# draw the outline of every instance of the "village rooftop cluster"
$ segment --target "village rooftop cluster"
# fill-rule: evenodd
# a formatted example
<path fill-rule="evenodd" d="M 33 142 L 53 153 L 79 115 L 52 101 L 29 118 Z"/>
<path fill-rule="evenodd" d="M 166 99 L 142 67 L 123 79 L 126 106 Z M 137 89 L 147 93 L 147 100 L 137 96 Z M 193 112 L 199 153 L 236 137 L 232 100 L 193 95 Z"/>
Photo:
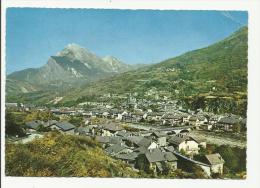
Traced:
<path fill-rule="evenodd" d="M 179 168 L 181 169 L 190 164 L 197 165 L 201 167 L 208 178 L 215 174 L 223 174 L 223 167 L 225 162 L 219 153 L 215 153 L 207 155 L 200 161 L 194 160 L 194 156 L 199 154 L 201 150 L 206 148 L 207 144 L 205 140 L 196 138 L 188 135 L 194 130 L 204 130 L 213 132 L 240 132 L 246 130 L 246 119 L 237 115 L 229 114 L 216 114 L 204 112 L 200 109 L 193 111 L 182 108 L 178 101 L 171 100 L 160 102 L 154 102 L 147 100 L 140 101 L 131 96 L 126 101 L 122 103 L 120 108 L 115 108 L 113 103 L 87 102 L 83 103 L 76 107 L 38 107 L 33 105 L 29 105 L 13 103 L 6 103 L 6 108 L 29 112 L 32 111 L 46 111 L 56 116 L 61 120 L 65 117 L 83 117 L 84 122 L 80 125 L 75 125 L 66 121 L 59 121 L 50 119 L 46 122 L 35 119 L 34 121 L 26 122 L 25 129 L 30 138 L 15 141 L 25 143 L 37 137 L 41 137 L 42 133 L 39 131 L 41 127 L 46 128 L 50 131 L 56 130 L 64 134 L 80 135 L 92 139 L 101 144 L 106 153 L 116 159 L 124 161 L 130 165 L 135 170 L 143 170 L 149 173 L 158 174 L 162 174 L 166 171 L 174 171 Z M 101 119 L 102 122 L 96 123 L 93 119 Z M 156 109 L 150 109 L 149 106 L 156 106 Z M 84 105 L 88 105 L 88 109 L 84 108 Z M 237 131 L 237 126 L 241 128 Z"/>

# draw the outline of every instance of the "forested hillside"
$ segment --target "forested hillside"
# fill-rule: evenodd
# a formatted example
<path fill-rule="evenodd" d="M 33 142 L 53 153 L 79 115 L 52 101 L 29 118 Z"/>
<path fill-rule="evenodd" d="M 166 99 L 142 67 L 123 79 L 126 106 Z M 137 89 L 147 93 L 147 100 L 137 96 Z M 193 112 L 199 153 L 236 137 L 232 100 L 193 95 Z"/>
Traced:
<path fill-rule="evenodd" d="M 227 112 L 234 112 L 244 115 L 246 112 L 247 100 L 247 36 L 248 32 L 247 27 L 243 27 L 229 37 L 208 47 L 186 53 L 178 57 L 166 60 L 158 64 L 142 68 L 136 71 L 131 71 L 106 79 L 80 87 L 79 89 L 66 95 L 64 101 L 71 101 L 82 102 L 89 96 L 98 96 L 107 93 L 113 93 L 120 94 L 137 92 L 141 98 L 149 89 L 157 90 L 159 94 L 168 96 L 173 99 L 177 99 L 182 100 L 187 107 L 192 108 L 200 108 L 218 113 Z"/>

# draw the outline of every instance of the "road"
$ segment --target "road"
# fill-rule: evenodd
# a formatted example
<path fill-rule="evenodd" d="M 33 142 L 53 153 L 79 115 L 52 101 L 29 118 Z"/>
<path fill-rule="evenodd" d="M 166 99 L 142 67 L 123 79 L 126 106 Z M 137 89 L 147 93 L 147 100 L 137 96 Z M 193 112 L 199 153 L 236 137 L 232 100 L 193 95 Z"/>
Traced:
<path fill-rule="evenodd" d="M 215 144 L 220 145 L 228 145 L 232 147 L 236 147 L 245 148 L 246 146 L 246 141 L 241 140 L 232 138 L 223 137 L 210 134 L 206 132 L 198 131 L 190 131 L 192 132 L 188 133 L 189 136 L 200 139 L 205 139 L 207 143 Z"/>
<path fill-rule="evenodd" d="M 131 123 L 132 124 L 127 124 L 128 127 L 134 128 L 142 130 L 146 130 L 147 131 L 152 129 L 156 129 L 158 127 L 149 125 L 134 124 Z"/>
<path fill-rule="evenodd" d="M 228 145 L 232 147 L 236 147 L 245 148 L 246 146 L 246 141 L 238 139 L 232 138 L 225 136 L 214 135 L 214 133 L 211 133 L 203 131 L 192 130 L 188 135 L 195 138 L 201 139 L 205 139 L 207 143 L 215 144 L 220 145 Z M 145 131 L 152 130 L 159 130 L 163 127 L 158 127 L 151 125 L 132 124 L 128 124 L 129 127 L 145 130 Z"/>

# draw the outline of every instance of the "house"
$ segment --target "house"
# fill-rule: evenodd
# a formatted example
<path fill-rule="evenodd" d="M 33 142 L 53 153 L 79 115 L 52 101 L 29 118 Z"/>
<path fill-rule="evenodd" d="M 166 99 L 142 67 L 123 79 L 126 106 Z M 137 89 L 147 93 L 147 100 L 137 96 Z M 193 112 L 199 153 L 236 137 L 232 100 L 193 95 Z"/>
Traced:
<path fill-rule="evenodd" d="M 74 132 L 75 132 L 76 135 L 90 135 L 91 133 L 90 134 L 91 131 L 89 127 L 80 127 L 76 128 Z"/>
<path fill-rule="evenodd" d="M 170 145 L 174 146 L 176 149 L 177 150 L 180 152 L 182 151 L 189 155 L 198 154 L 199 149 L 199 145 L 196 140 L 195 140 L 191 137 L 185 135 L 179 134 L 173 136 L 168 140 L 169 144 Z"/>
<path fill-rule="evenodd" d="M 166 163 L 169 165 L 170 169 L 171 170 L 173 171 L 177 169 L 177 160 L 178 160 L 175 155 L 171 152 L 164 152 L 164 158 L 166 159 Z"/>
<path fill-rule="evenodd" d="M 190 116 L 186 113 L 181 113 L 182 119 L 183 117 L 183 122 L 184 124 L 189 123 L 189 120 Z"/>
<path fill-rule="evenodd" d="M 173 119 L 173 124 L 175 125 L 179 125 L 183 123 L 183 116 L 180 114 L 176 114 L 172 117 Z"/>
<path fill-rule="evenodd" d="M 153 149 L 157 147 L 158 146 L 154 146 L 158 144 L 154 144 L 152 146 L 152 142 L 153 143 L 152 140 L 146 138 L 142 138 L 137 144 L 138 147 L 143 147 Z"/>
<path fill-rule="evenodd" d="M 111 124 L 105 124 L 100 126 L 101 128 L 101 135 L 104 136 L 116 136 L 116 135 L 118 132 L 119 131 L 123 130 L 123 128 L 115 124 L 109 123 Z"/>
<path fill-rule="evenodd" d="M 116 135 L 117 136 L 125 138 L 126 137 L 132 136 L 132 133 L 130 132 L 128 132 L 124 130 L 120 131 L 118 131 Z"/>
<path fill-rule="evenodd" d="M 154 131 L 156 132 L 153 132 L 151 136 L 153 137 L 151 138 L 157 142 L 159 147 L 167 146 L 166 145 L 166 138 L 167 134 L 164 132 Z"/>
<path fill-rule="evenodd" d="M 152 171 L 156 174 L 158 173 L 162 173 L 166 171 L 170 171 L 178 169 L 177 168 L 177 159 L 173 153 L 169 152 L 163 152 L 159 149 L 158 148 L 151 151 L 145 153 L 144 155 L 140 155 L 137 160 L 137 164 L 140 168 L 145 170 Z M 142 162 L 144 164 L 139 164 Z"/>
<path fill-rule="evenodd" d="M 91 116 L 90 118 L 95 118 L 101 116 L 97 110 L 95 108 L 94 110 L 90 112 Z"/>
<path fill-rule="evenodd" d="M 97 135 L 97 134 L 99 130 L 99 129 L 98 125 L 94 125 L 92 124 L 87 127 L 91 130 L 90 131 L 91 135 L 93 136 Z"/>
<path fill-rule="evenodd" d="M 139 147 L 132 150 L 139 155 L 142 154 L 146 154 L 144 153 L 148 152 L 148 148 L 143 147 Z"/>
<path fill-rule="evenodd" d="M 129 136 L 131 137 L 127 137 L 122 140 L 125 140 L 126 144 L 130 147 L 138 147 L 138 143 L 145 137 L 142 136 Z"/>
<path fill-rule="evenodd" d="M 147 149 L 150 151 L 160 147 L 158 145 L 156 142 L 152 142 L 148 147 Z M 144 146 L 143 145 L 143 147 L 144 147 Z"/>
<path fill-rule="evenodd" d="M 209 131 L 213 129 L 213 125 L 208 123 L 205 123 L 200 126 L 203 130 L 205 130 Z"/>
<path fill-rule="evenodd" d="M 42 124 L 43 126 L 44 122 L 39 120 L 35 120 L 35 121 L 26 122 L 25 124 L 26 126 L 29 130 L 29 132 L 33 132 L 38 130 L 41 126 Z"/>
<path fill-rule="evenodd" d="M 91 123 L 91 122 L 90 118 L 84 118 L 83 122 L 84 120 L 84 125 L 90 125 Z"/>
<path fill-rule="evenodd" d="M 93 117 L 92 116 L 92 112 L 87 112 L 83 113 L 83 115 L 85 118 L 89 118 Z M 86 119 L 85 119 L 85 123 L 86 121 Z"/>
<path fill-rule="evenodd" d="M 122 119 L 121 120 L 125 122 L 133 122 L 133 117 L 131 115 L 127 114 L 123 114 L 122 117 Z"/>
<path fill-rule="evenodd" d="M 121 137 L 109 137 L 109 145 L 120 144 L 124 143 L 124 142 Z"/>
<path fill-rule="evenodd" d="M 163 171 L 162 162 L 166 161 L 165 160 L 163 153 L 159 150 L 161 149 L 157 149 L 150 152 L 145 153 L 145 159 L 147 160 L 149 167 L 148 165 L 149 170 L 151 170 L 155 173 L 160 172 L 162 173 Z"/>
<path fill-rule="evenodd" d="M 104 150 L 110 155 L 113 156 L 124 153 L 124 154 L 131 153 L 132 151 L 132 150 L 128 148 L 124 145 L 122 143 L 120 144 L 116 144 L 108 147 Z"/>
<path fill-rule="evenodd" d="M 113 118 L 120 119 L 118 117 L 119 113 L 120 115 L 122 114 L 120 114 L 118 109 L 111 109 L 110 108 L 109 113 L 112 119 Z M 122 119 L 122 115 L 121 118 L 120 121 Z"/>
<path fill-rule="evenodd" d="M 234 116 L 228 116 L 220 118 L 218 122 L 217 121 L 217 125 L 213 128 L 220 130 L 229 131 L 233 131 L 233 127 L 240 122 L 240 119 Z"/>
<path fill-rule="evenodd" d="M 102 113 L 102 117 L 105 118 L 111 118 L 111 114 L 107 111 L 105 111 Z"/>
<path fill-rule="evenodd" d="M 135 122 L 139 122 L 143 120 L 145 117 L 146 115 L 147 114 L 141 111 L 136 111 L 131 114 L 132 116 L 132 120 Z"/>
<path fill-rule="evenodd" d="M 23 106 L 23 110 L 28 112 L 29 111 L 35 108 L 35 105 L 31 104 L 24 104 Z"/>
<path fill-rule="evenodd" d="M 167 104 L 165 105 L 164 106 L 164 110 L 167 111 L 172 111 L 176 109 L 176 104 Z"/>
<path fill-rule="evenodd" d="M 144 148 L 146 150 L 152 150 L 159 147 L 157 143 L 152 141 L 151 139 L 146 138 L 142 136 L 130 136 L 132 137 L 128 137 L 124 139 L 126 142 L 126 144 L 130 147 L 135 147 Z"/>
<path fill-rule="evenodd" d="M 199 121 L 197 117 L 195 116 L 189 116 L 189 124 L 193 126 L 197 126 L 197 125 Z"/>
<path fill-rule="evenodd" d="M 195 126 L 198 126 L 199 127 L 203 125 L 208 123 L 208 121 L 206 117 L 201 115 L 200 114 L 197 118 L 198 120 Z"/>
<path fill-rule="evenodd" d="M 146 138 L 142 138 L 137 144 L 138 147 L 143 148 L 144 148 L 150 151 L 159 147 L 157 143 L 152 141 L 151 139 Z"/>
<path fill-rule="evenodd" d="M 115 157 L 118 159 L 125 161 L 128 165 L 129 164 L 134 167 L 135 166 L 136 158 L 138 157 L 138 153 L 134 152 L 130 152 L 132 153 L 121 153 L 114 156 Z"/>
<path fill-rule="evenodd" d="M 164 112 L 150 112 L 152 113 L 148 113 L 146 118 L 147 118 L 148 121 L 152 121 L 152 120 L 156 121 L 161 120 L 164 114 Z"/>
<path fill-rule="evenodd" d="M 183 124 L 184 121 L 183 116 L 183 115 L 178 112 L 174 113 L 170 113 L 166 114 L 161 118 L 164 120 L 163 124 L 169 124 L 173 126 L 178 126 L 182 124 Z"/>
<path fill-rule="evenodd" d="M 57 123 L 59 121 L 55 120 L 48 120 L 48 121 L 44 123 L 44 127 L 49 127 Z"/>
<path fill-rule="evenodd" d="M 18 103 L 6 103 L 5 105 L 7 109 L 18 109 L 19 106 Z"/>
<path fill-rule="evenodd" d="M 208 123 L 214 126 L 216 123 L 217 125 L 217 123 L 220 118 L 220 117 L 214 114 L 210 114 L 208 119 Z"/>
<path fill-rule="evenodd" d="M 99 118 L 108 118 L 109 114 L 108 110 L 104 108 L 98 108 L 100 109 L 96 109 L 94 112 L 95 116 Z"/>
<path fill-rule="evenodd" d="M 173 121 L 175 115 L 172 113 L 166 113 L 168 114 L 164 114 L 162 118 L 163 120 L 163 125 L 172 125 L 173 127 L 174 123 L 174 119 Z"/>
<path fill-rule="evenodd" d="M 198 138 L 193 138 L 199 145 L 199 147 L 206 148 L 207 144 L 206 143 L 206 139 Z"/>
<path fill-rule="evenodd" d="M 108 136 L 95 136 L 95 141 L 96 141 L 101 144 L 102 147 L 104 148 L 108 146 L 110 142 L 110 137 Z"/>
<path fill-rule="evenodd" d="M 122 110 L 118 111 L 117 116 L 116 115 L 115 113 L 115 119 L 120 120 L 125 120 L 122 118 L 126 118 L 127 120 L 128 115 L 127 111 L 123 111 Z"/>
<path fill-rule="evenodd" d="M 214 173 L 223 174 L 223 166 L 225 162 L 219 153 L 217 153 L 213 154 L 205 155 L 205 157 L 207 161 L 207 163 L 211 165 L 211 172 Z"/>
<path fill-rule="evenodd" d="M 173 152 L 175 150 L 173 146 L 168 146 L 164 148 L 166 151 Z"/>
<path fill-rule="evenodd" d="M 137 132 L 135 133 L 138 134 L 144 137 L 147 137 L 151 136 L 152 132 L 148 130 L 147 131 L 143 131 Z"/>
<path fill-rule="evenodd" d="M 68 134 L 74 134 L 74 132 L 75 126 L 72 124 L 68 122 L 58 122 L 50 127 L 53 129 L 55 129 L 63 133 Z"/>

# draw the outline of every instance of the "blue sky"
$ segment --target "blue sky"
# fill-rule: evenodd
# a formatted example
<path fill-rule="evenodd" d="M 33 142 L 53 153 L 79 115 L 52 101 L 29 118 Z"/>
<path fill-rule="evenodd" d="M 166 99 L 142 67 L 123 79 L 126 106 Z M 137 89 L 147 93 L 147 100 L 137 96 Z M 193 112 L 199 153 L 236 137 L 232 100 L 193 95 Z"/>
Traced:
<path fill-rule="evenodd" d="M 6 63 L 7 73 L 28 68 L 40 67 L 45 64 L 50 56 L 55 54 L 60 51 L 69 43 L 76 43 L 86 48 L 100 56 L 111 55 L 116 57 L 128 64 L 143 63 L 157 63 L 168 58 L 176 56 L 188 51 L 204 47 L 209 45 L 226 37 L 244 25 L 247 25 L 248 12 L 236 11 L 179 11 L 133 10 L 76 9 L 50 9 L 28 8 L 8 8 L 6 17 L 7 21 L 6 37 L 7 51 Z"/>

